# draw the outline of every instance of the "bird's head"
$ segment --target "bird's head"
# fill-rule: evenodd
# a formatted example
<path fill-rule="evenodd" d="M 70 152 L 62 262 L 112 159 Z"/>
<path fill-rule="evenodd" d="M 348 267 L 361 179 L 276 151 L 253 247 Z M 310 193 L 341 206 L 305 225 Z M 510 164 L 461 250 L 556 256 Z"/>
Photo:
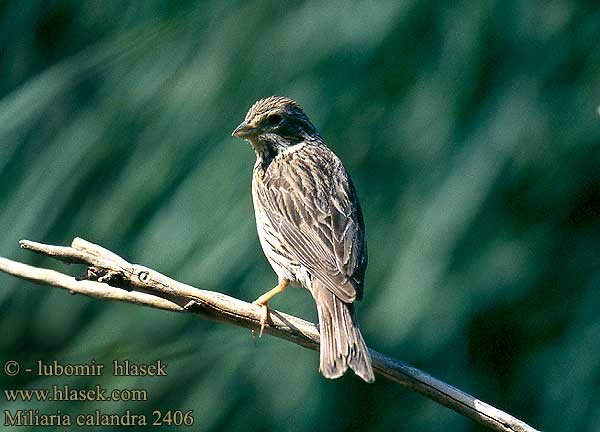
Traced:
<path fill-rule="evenodd" d="M 250 108 L 244 120 L 233 132 L 233 136 L 245 139 L 250 142 L 259 156 L 275 155 L 286 148 L 302 142 L 308 142 L 319 137 L 315 128 L 299 106 L 294 100 L 285 97 L 273 96 L 258 101 Z"/>

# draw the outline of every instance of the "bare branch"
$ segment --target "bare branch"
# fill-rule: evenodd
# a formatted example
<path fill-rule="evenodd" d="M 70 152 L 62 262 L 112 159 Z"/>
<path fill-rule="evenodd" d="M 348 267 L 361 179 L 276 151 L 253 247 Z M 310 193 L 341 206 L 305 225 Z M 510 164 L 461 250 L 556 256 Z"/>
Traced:
<path fill-rule="evenodd" d="M 55 271 L 31 266 L 0 257 L 0 271 L 37 283 L 62 288 L 71 292 L 105 300 L 113 300 L 177 312 L 196 314 L 210 320 L 228 323 L 255 330 L 260 328 L 260 307 L 220 293 L 195 288 L 172 279 L 152 269 L 128 262 L 111 251 L 76 237 L 70 247 L 55 246 L 24 240 L 20 242 L 21 247 L 68 263 L 80 263 L 88 266 L 88 276 L 83 280 Z M 450 408 L 495 431 L 514 432 L 536 432 L 534 428 L 504 412 L 409 365 L 370 349 L 375 371 L 382 376 Z M 319 350 L 319 335 L 317 325 L 275 310 L 271 310 L 269 324 L 264 328 L 267 333 L 313 350 Z"/>

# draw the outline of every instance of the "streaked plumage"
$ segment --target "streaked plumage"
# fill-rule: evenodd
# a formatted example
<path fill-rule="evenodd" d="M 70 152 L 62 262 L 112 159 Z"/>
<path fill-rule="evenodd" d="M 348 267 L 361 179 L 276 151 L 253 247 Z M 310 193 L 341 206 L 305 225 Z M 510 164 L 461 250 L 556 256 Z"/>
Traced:
<path fill-rule="evenodd" d="M 338 157 L 326 146 L 314 127 L 295 101 L 281 97 L 272 97 L 256 102 L 250 109 L 244 121 L 233 134 L 246 139 L 254 146 L 257 158 L 253 173 L 252 191 L 258 233 L 263 250 L 281 283 L 285 281 L 308 288 L 317 304 L 321 335 L 320 369 L 325 377 L 338 378 L 350 367 L 367 382 L 374 380 L 370 357 L 354 316 L 353 302 L 362 297 L 367 257 L 364 225 L 360 208 L 354 187 L 349 176 Z"/>

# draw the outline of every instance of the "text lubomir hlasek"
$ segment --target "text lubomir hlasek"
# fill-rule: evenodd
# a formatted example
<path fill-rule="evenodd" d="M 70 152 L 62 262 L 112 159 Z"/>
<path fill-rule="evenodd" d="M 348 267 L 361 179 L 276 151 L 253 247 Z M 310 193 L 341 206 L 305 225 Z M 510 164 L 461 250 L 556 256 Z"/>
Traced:
<path fill-rule="evenodd" d="M 36 372 L 40 376 L 101 376 L 104 371 L 105 365 L 92 360 L 88 363 L 78 364 L 63 364 L 56 360 L 46 363 L 38 359 Z M 127 359 L 122 360 L 113 360 L 111 364 L 112 368 L 112 375 L 117 376 L 167 376 L 166 366 L 168 365 L 160 360 L 149 363 L 134 363 Z"/>

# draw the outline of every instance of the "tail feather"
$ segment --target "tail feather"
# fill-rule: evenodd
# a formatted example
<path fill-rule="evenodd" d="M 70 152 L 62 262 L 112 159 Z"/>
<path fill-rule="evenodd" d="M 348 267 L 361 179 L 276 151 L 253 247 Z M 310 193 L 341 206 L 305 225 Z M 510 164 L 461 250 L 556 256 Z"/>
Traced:
<path fill-rule="evenodd" d="M 313 295 L 317 305 L 320 327 L 320 371 L 327 378 L 333 379 L 342 376 L 349 367 L 366 382 L 372 383 L 375 379 L 368 350 L 360 331 L 354 315 L 353 305 L 344 303 L 324 287 L 313 286 Z"/>

